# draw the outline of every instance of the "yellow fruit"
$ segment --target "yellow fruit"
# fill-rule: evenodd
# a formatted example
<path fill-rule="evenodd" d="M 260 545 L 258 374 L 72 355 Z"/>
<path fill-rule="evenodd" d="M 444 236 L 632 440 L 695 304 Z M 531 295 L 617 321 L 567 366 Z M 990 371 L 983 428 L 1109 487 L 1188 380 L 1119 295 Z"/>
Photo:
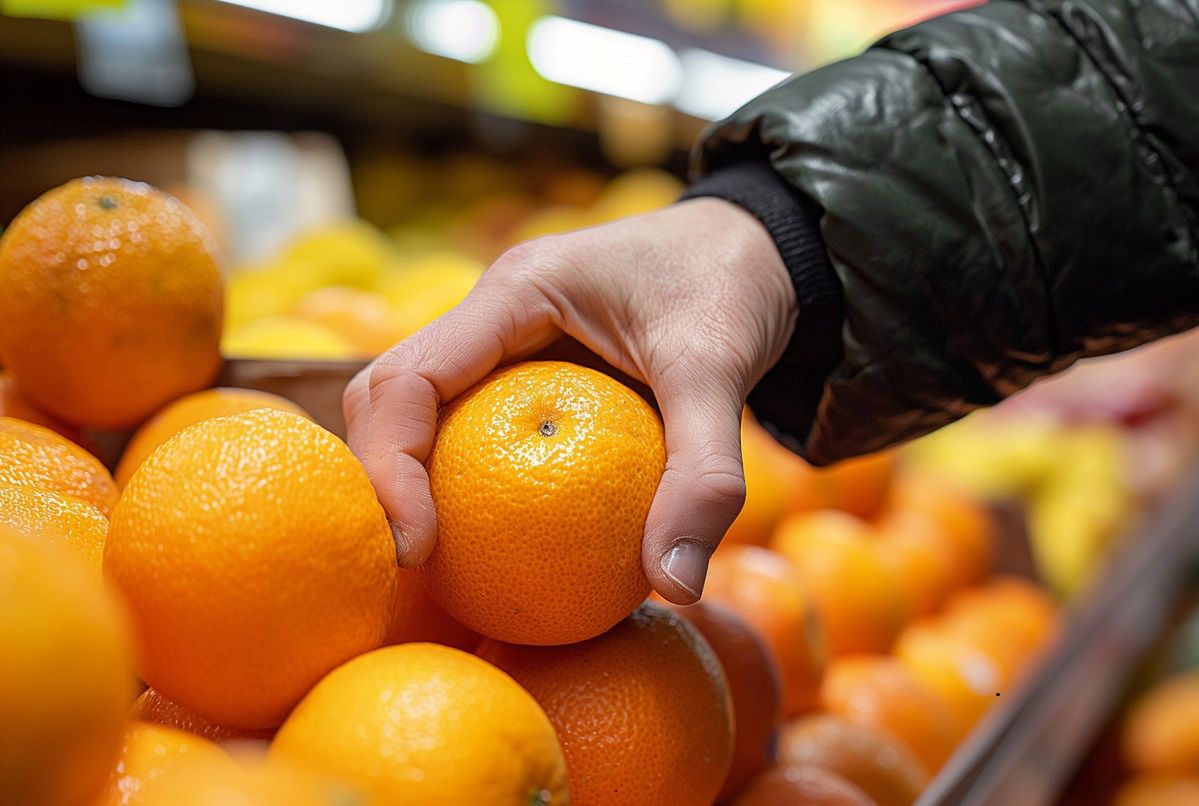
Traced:
<path fill-rule="evenodd" d="M 227 333 L 222 341 L 222 350 L 225 355 L 236 358 L 336 360 L 350 360 L 356 355 L 355 350 L 347 340 L 326 326 L 294 317 L 278 316 L 261 319 L 241 326 Z"/>
<path fill-rule="evenodd" d="M 0 484 L 0 523 L 15 529 L 36 542 L 44 543 L 72 556 L 100 579 L 102 557 L 109 522 L 100 511 L 90 504 L 75 497 L 48 490 Z"/>
<path fill-rule="evenodd" d="M 234 761 L 214 743 L 189 733 L 157 725 L 133 722 L 126 730 L 120 754 L 104 790 L 93 806 L 140 806 L 145 803 L 143 790 L 154 785 L 155 781 L 167 776 L 188 760 L 196 758 L 203 759 L 217 767 L 225 763 L 232 768 Z"/>
<path fill-rule="evenodd" d="M 388 272 L 381 284 L 381 292 L 392 307 L 401 338 L 406 337 L 448 311 L 464 299 L 481 276 L 484 267 L 476 261 L 453 253 L 436 253 L 409 262 L 402 267 Z"/>
<path fill-rule="evenodd" d="M 405 644 L 375 651 L 351 660 L 325 677 L 299 704 L 278 733 L 271 747 L 271 756 L 362 783 L 383 804 L 410 806 L 457 804 L 569 804 L 565 760 L 549 719 L 529 694 L 508 676 L 473 655 L 435 644 Z"/>
<path fill-rule="evenodd" d="M 393 259 L 393 248 L 384 234 L 365 221 L 351 220 L 337 222 L 307 231 L 289 246 L 280 257 L 280 261 L 290 271 L 303 278 L 310 288 L 338 285 L 370 289 L 376 287 L 384 267 Z"/>
<path fill-rule="evenodd" d="M 87 570 L 65 557 L 0 526 L 0 669 L 0 802 L 8 806 L 77 806 L 100 791 L 119 751 L 126 711 L 133 695 L 130 642 L 123 613 L 113 598 Z"/>
<path fill-rule="evenodd" d="M 132 476 L 112 517 L 103 570 L 129 601 L 142 645 L 143 678 L 167 697 L 210 721 L 234 727 L 267 728 L 280 724 L 292 706 L 331 668 L 382 643 L 393 611 L 396 571 L 394 541 L 363 467 L 340 440 L 302 416 L 272 408 L 210 419 L 185 429 L 154 452 Z"/>
<path fill-rule="evenodd" d="M 609 182 L 591 213 L 596 221 L 606 221 L 651 211 L 664 207 L 677 201 L 685 187 L 677 178 L 662 170 L 653 168 L 641 168 L 627 171 Z"/>
<path fill-rule="evenodd" d="M 232 275 L 228 283 L 225 322 L 225 335 L 259 319 L 286 315 L 304 295 L 315 288 L 309 279 L 283 265 L 275 263 L 262 267 L 244 267 Z"/>
<path fill-rule="evenodd" d="M 137 430 L 124 450 L 115 473 L 116 482 L 123 488 L 133 473 L 155 449 L 184 428 L 209 418 L 245 412 L 260 408 L 271 408 L 306 416 L 306 412 L 296 404 L 280 396 L 255 390 L 231 388 L 214 388 L 182 397 L 163 408 Z"/>
<path fill-rule="evenodd" d="M 293 313 L 302 319 L 322 325 L 337 333 L 350 344 L 358 357 L 372 358 L 386 351 L 407 335 L 396 312 L 380 294 L 347 287 L 332 286 L 316 290 L 303 297 L 296 305 Z"/>
<path fill-rule="evenodd" d="M 73 496 L 94 505 L 106 516 L 110 514 L 119 494 L 116 483 L 101 462 L 83 449 L 47 428 L 7 417 L 0 417 L 0 483 L 54 491 Z"/>
<path fill-rule="evenodd" d="M 219 345 L 223 307 L 223 283 L 215 242 L 192 213 L 172 197 L 145 184 L 116 179 L 94 177 L 74 180 L 49 192 L 28 206 L 4 233 L 0 246 L 0 350 L 20 388 L 41 407 L 72 424 L 111 428 L 132 426 L 174 397 L 207 386 L 220 367 Z"/>
<path fill-rule="evenodd" d="M 598 635 L 628 615 L 650 592 L 641 564 L 641 541 L 647 514 L 664 467 L 665 451 L 661 421 L 637 394 L 600 372 L 566 362 L 526 362 L 498 371 L 456 399 L 444 411 L 427 467 L 438 520 L 438 539 L 430 557 L 419 570 L 428 593 L 453 617 L 483 635 L 514 643 L 567 644 Z"/>

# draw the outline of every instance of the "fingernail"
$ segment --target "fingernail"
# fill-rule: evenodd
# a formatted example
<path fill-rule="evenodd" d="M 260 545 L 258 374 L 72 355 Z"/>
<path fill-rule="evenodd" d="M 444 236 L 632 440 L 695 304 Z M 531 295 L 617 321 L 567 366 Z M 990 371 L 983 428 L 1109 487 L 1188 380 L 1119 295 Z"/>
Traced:
<path fill-rule="evenodd" d="M 662 557 L 661 566 L 665 574 L 672 580 L 697 598 L 701 595 L 707 571 L 711 551 L 694 540 L 687 538 L 680 538 Z"/>

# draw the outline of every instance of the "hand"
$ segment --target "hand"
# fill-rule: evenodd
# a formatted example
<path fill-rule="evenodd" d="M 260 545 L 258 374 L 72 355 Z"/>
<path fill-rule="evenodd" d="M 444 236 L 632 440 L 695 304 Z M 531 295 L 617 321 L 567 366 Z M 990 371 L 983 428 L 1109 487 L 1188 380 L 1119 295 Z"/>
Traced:
<path fill-rule="evenodd" d="M 364 463 L 394 530 L 401 564 L 413 567 L 428 557 L 436 538 L 436 518 L 424 464 L 432 448 L 439 408 L 503 364 L 531 356 L 564 337 L 572 337 L 616 369 L 650 387 L 664 421 L 667 463 L 645 526 L 642 561 L 651 584 L 666 599 L 683 605 L 699 599 L 710 556 L 743 504 L 745 488 L 740 449 L 740 415 L 748 392 L 778 359 L 794 327 L 797 308 L 794 290 L 771 236 L 753 216 L 727 201 L 705 198 L 679 203 L 663 210 L 564 235 L 541 238 L 513 248 L 490 267 L 464 302 L 371 363 L 347 387 L 344 403 L 350 446 Z"/>

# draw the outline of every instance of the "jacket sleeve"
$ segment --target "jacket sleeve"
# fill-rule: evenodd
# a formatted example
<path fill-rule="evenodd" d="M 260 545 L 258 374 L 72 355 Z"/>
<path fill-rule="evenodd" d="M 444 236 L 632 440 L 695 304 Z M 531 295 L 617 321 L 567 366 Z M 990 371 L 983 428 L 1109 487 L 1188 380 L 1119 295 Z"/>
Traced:
<path fill-rule="evenodd" d="M 1199 323 L 1199 6 L 1192 0 L 999 0 L 988 5 L 947 15 L 888 36 L 862 55 L 784 82 L 711 129 L 696 150 L 694 195 L 724 195 L 756 212 L 776 237 L 800 294 L 800 326 L 780 362 L 749 397 L 754 413 L 785 443 L 819 465 L 869 452 L 924 434 L 1085 357 L 1119 351 Z M 811 219 L 810 231 L 778 233 L 787 212 Z"/>

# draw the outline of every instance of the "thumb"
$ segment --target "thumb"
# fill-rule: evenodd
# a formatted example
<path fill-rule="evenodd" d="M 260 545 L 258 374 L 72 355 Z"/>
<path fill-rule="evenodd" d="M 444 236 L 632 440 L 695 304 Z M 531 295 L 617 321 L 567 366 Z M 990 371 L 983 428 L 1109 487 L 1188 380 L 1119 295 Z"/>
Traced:
<path fill-rule="evenodd" d="M 696 389 L 694 384 L 664 384 L 655 389 L 662 408 L 667 452 L 666 466 L 647 519 L 642 552 L 643 567 L 654 589 L 675 604 L 691 604 L 700 598 L 710 557 L 744 504 L 745 487 L 740 448 L 741 400 L 736 390 L 717 388 L 711 379 L 712 389 Z"/>

